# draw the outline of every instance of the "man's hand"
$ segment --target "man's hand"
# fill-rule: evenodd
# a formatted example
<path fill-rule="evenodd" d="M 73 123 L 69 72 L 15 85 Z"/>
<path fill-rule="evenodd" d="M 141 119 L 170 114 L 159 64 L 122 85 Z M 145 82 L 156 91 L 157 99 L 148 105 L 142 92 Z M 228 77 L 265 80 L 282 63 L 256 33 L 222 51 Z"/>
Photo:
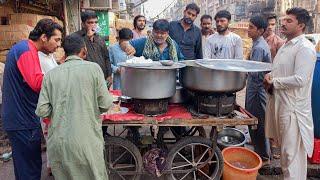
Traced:
<path fill-rule="evenodd" d="M 93 40 L 93 39 L 95 32 L 93 29 L 94 28 L 88 28 L 87 31 L 87 35 L 92 42 Z"/>
<path fill-rule="evenodd" d="M 106 77 L 108 78 L 106 79 L 108 88 L 109 89 L 113 83 L 112 76 L 108 76 L 110 77 Z"/>
<path fill-rule="evenodd" d="M 135 52 L 136 54 L 135 48 L 131 45 L 130 44 L 128 41 L 122 41 L 124 42 L 120 42 L 119 44 L 122 50 L 129 56 L 134 56 Z"/>
<path fill-rule="evenodd" d="M 119 66 L 116 71 L 117 74 L 121 74 L 121 71 Z"/>
<path fill-rule="evenodd" d="M 269 94 L 273 94 L 273 85 L 271 73 L 267 73 L 269 74 L 266 74 L 264 78 L 263 83 L 265 89 Z"/>

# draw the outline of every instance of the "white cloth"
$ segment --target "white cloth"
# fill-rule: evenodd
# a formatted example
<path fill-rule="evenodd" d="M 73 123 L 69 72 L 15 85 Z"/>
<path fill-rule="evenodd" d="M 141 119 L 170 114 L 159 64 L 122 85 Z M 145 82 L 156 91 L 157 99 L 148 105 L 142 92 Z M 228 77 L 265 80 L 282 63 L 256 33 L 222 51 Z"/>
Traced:
<path fill-rule="evenodd" d="M 217 32 L 215 32 L 215 33 L 209 36 L 206 43 L 204 53 L 204 58 L 215 59 L 243 59 L 243 45 L 242 40 L 240 36 L 232 32 L 230 32 L 226 35 L 221 35 Z"/>
<path fill-rule="evenodd" d="M 311 157 L 313 150 L 313 142 L 314 138 L 313 133 L 313 123 L 311 109 L 311 89 L 313 72 L 316 59 L 316 53 L 313 44 L 304 37 L 304 34 L 291 40 L 280 48 L 275 58 L 271 74 L 273 79 L 274 91 L 274 95 L 269 95 L 268 99 L 266 117 L 266 123 L 265 127 L 266 133 L 266 137 L 275 139 L 279 144 L 281 148 L 281 158 L 282 170 L 284 171 L 285 179 L 294 179 L 301 180 L 306 178 L 304 172 L 307 166 L 306 155 L 307 153 Z"/>
<path fill-rule="evenodd" d="M 43 74 L 45 74 L 51 70 L 52 69 L 58 66 L 58 65 L 55 59 L 54 58 L 53 54 L 50 54 L 48 55 L 40 51 L 38 51 L 38 53 L 41 69 Z M 44 123 L 42 118 L 40 118 L 41 125 L 43 133 L 44 133 L 44 137 L 47 143 L 48 137 L 46 133 L 47 129 L 46 128 L 46 124 Z M 49 158 L 47 154 L 47 167 L 50 167 L 49 162 Z"/>
<path fill-rule="evenodd" d="M 5 64 L 0 62 L 0 104 L 2 104 L 2 90 L 3 80 L 4 68 Z"/>
<path fill-rule="evenodd" d="M 208 39 L 210 35 L 208 36 L 202 35 L 202 51 L 204 54 L 205 50 L 205 46 L 207 42 L 207 38 Z"/>
<path fill-rule="evenodd" d="M 48 55 L 40 51 L 38 51 L 39 61 L 40 59 L 40 65 L 43 73 L 45 74 L 52 69 L 58 66 L 57 62 L 56 61 L 53 56 L 53 54 L 50 54 Z"/>

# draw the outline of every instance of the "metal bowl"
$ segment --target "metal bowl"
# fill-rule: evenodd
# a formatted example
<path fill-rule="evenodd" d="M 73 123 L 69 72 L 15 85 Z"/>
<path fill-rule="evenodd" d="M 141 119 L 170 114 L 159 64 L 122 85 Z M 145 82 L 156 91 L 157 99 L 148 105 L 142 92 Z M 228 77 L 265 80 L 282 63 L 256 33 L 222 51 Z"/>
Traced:
<path fill-rule="evenodd" d="M 233 128 L 224 128 L 223 130 L 218 133 L 217 142 L 219 146 L 223 148 L 230 147 L 239 147 L 244 146 L 244 145 L 246 142 L 246 137 L 244 133 L 237 129 Z"/>
<path fill-rule="evenodd" d="M 172 66 L 174 63 L 174 61 L 170 60 L 163 60 L 159 61 L 162 65 L 167 66 Z"/>

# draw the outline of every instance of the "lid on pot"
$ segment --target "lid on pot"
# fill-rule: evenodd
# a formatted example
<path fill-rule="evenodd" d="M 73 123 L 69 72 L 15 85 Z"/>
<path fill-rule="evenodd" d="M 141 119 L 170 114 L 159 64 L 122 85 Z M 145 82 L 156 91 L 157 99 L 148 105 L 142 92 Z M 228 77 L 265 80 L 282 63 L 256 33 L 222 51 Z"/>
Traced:
<path fill-rule="evenodd" d="M 164 70 L 169 69 L 167 70 L 173 69 L 177 69 L 182 68 L 186 66 L 185 64 L 179 62 L 175 62 L 171 65 L 170 66 L 166 66 L 162 65 L 159 61 L 154 61 L 152 62 L 144 63 L 139 63 L 133 62 L 135 63 L 127 62 L 122 62 L 118 64 L 119 66 L 126 67 L 142 69 L 151 69 L 160 70 Z"/>
<path fill-rule="evenodd" d="M 247 72 L 258 72 L 271 71 L 272 69 L 272 64 L 270 63 L 266 63 L 253 61 L 247 60 L 227 59 L 198 59 L 195 63 L 203 67 L 211 69 L 228 71 Z"/>

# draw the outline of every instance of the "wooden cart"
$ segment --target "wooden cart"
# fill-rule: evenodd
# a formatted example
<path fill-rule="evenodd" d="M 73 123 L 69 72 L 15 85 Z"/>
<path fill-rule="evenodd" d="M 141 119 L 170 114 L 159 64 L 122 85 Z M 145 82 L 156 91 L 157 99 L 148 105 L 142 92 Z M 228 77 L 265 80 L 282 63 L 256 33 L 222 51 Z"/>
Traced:
<path fill-rule="evenodd" d="M 238 116 L 230 118 L 231 117 L 216 117 L 210 116 L 205 119 L 198 118 L 186 119 L 170 119 L 160 122 L 155 117 L 146 117 L 142 120 L 136 121 L 111 121 L 107 119 L 103 121 L 103 126 L 108 126 L 109 131 L 114 130 L 118 126 L 126 126 L 130 127 L 135 126 L 147 126 L 154 130 L 153 132 L 154 142 L 166 142 L 164 137 L 158 133 L 158 127 L 190 127 L 187 133 L 180 137 L 175 137 L 176 142 L 169 148 L 166 165 L 166 169 L 163 173 L 164 179 L 220 179 L 223 167 L 223 160 L 221 152 L 217 145 L 217 132 L 226 126 L 246 125 L 256 127 L 258 120 L 249 113 L 239 106 L 235 106 L 237 111 L 247 115 L 247 117 L 242 117 Z M 138 146 L 127 139 L 119 137 L 123 132 L 117 135 L 109 133 L 105 138 L 106 146 L 106 165 L 109 173 L 110 179 L 140 179 L 141 175 L 145 172 L 143 168 L 142 157 Z M 211 128 L 209 138 L 204 134 L 204 127 L 208 127 Z"/>

